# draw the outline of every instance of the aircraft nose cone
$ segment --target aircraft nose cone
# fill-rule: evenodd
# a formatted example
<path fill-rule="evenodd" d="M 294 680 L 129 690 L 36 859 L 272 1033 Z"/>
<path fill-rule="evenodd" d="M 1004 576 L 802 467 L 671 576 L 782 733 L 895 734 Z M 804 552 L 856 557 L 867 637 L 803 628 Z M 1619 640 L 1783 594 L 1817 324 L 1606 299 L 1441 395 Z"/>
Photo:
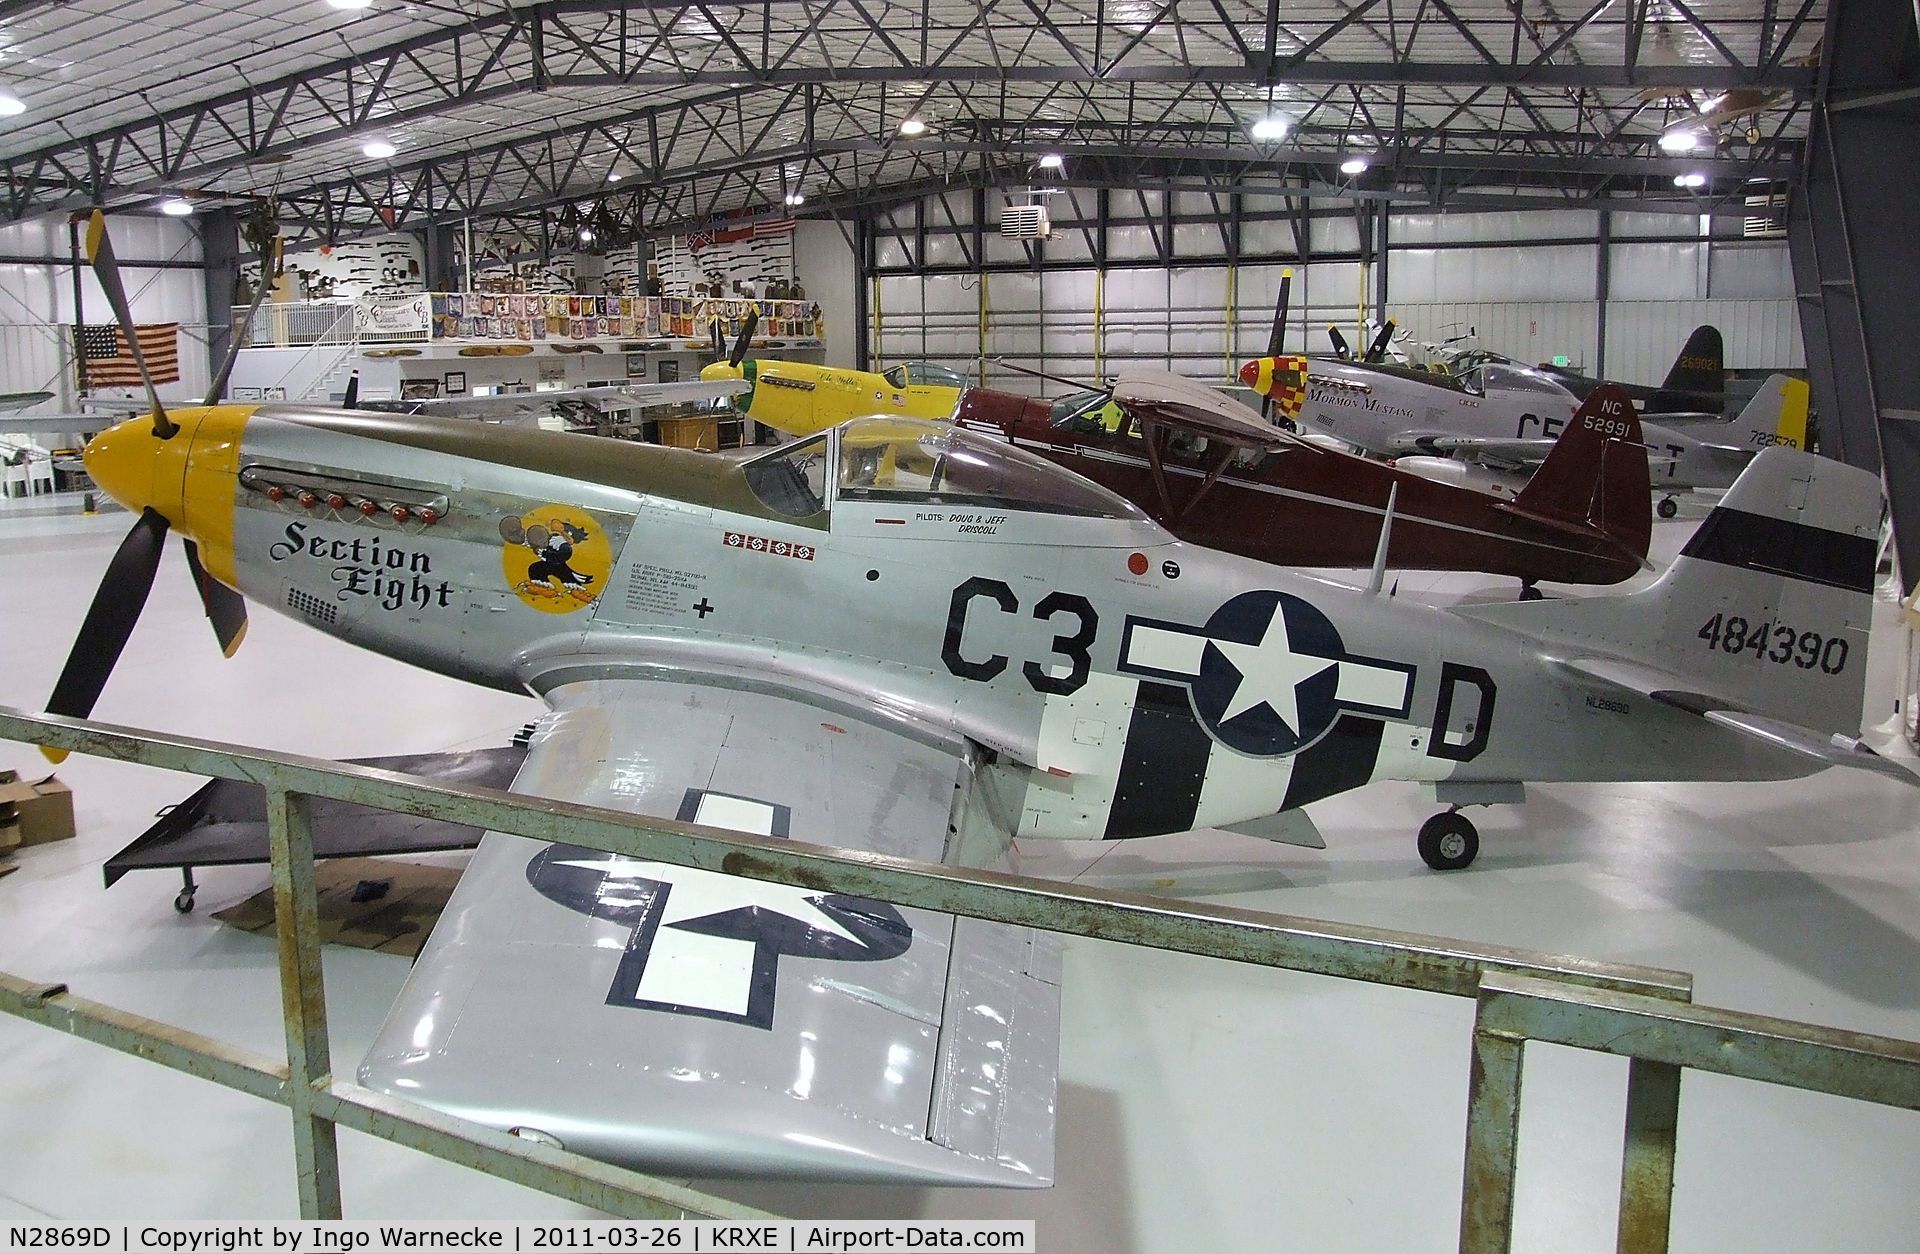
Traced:
<path fill-rule="evenodd" d="M 163 452 L 169 444 L 186 442 L 180 433 L 171 440 L 162 440 L 155 436 L 151 417 L 141 416 L 120 423 L 94 436 L 84 448 L 83 461 L 91 478 L 110 497 L 137 515 L 146 507 L 156 505 L 162 493 L 158 477 L 162 472 Z"/>
<path fill-rule="evenodd" d="M 1259 370 L 1260 362 L 1256 360 L 1247 362 L 1240 368 L 1239 377 L 1244 384 L 1250 388 L 1258 389 Z"/>
<path fill-rule="evenodd" d="M 726 382 L 744 378 L 742 369 L 721 361 L 712 363 L 702 368 L 700 375 L 702 382 Z"/>

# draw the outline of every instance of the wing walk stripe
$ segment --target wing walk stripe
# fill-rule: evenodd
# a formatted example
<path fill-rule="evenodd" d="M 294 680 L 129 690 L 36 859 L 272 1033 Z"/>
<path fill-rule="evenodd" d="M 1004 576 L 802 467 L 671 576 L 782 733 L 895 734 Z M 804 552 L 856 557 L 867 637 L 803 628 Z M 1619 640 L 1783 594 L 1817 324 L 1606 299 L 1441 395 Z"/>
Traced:
<path fill-rule="evenodd" d="M 1804 523 L 1721 506 L 1716 507 L 1684 547 L 1680 556 L 1806 581 L 1860 593 L 1871 593 L 1877 552 L 1874 538 L 1834 531 Z"/>

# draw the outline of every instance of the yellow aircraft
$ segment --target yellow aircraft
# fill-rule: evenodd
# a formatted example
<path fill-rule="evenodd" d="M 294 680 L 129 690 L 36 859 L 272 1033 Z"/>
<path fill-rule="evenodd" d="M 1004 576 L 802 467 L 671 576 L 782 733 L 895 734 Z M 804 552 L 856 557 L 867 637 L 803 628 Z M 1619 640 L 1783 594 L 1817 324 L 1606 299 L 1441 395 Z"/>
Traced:
<path fill-rule="evenodd" d="M 732 399 L 736 408 L 754 420 L 795 436 L 813 435 L 855 417 L 881 415 L 943 420 L 951 417 L 968 382 L 963 374 L 926 362 L 908 362 L 880 373 L 744 356 L 756 318 L 752 313 L 728 356 L 701 369 L 702 382 L 746 381 L 750 390 Z"/>

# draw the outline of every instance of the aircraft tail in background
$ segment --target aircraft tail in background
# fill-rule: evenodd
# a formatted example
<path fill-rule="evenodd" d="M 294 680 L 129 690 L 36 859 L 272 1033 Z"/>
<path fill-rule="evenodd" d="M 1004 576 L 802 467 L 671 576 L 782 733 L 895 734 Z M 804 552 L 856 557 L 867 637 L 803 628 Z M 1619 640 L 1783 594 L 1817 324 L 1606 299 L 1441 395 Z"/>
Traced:
<path fill-rule="evenodd" d="M 1680 351 L 1661 386 L 1645 404 L 1649 414 L 1701 411 L 1710 408 L 1716 409 L 1725 391 L 1724 347 L 1721 332 L 1714 325 L 1704 324 L 1695 328 Z"/>
<path fill-rule="evenodd" d="M 1511 503 L 1514 510 L 1551 520 L 1598 529 L 1610 539 L 1644 559 L 1651 534 L 1650 471 L 1639 420 L 1627 392 L 1615 384 L 1602 384 L 1591 392 L 1556 441 L 1548 455 Z"/>

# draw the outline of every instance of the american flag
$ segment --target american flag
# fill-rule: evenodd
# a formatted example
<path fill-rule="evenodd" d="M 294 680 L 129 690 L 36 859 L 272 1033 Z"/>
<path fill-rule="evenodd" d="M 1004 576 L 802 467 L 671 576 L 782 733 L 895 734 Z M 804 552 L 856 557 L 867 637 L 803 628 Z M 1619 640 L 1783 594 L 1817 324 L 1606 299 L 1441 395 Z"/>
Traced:
<path fill-rule="evenodd" d="M 774 237 L 792 234 L 795 230 L 796 220 L 790 216 L 775 218 L 754 222 L 752 229 L 754 238 Z"/>
<path fill-rule="evenodd" d="M 116 326 L 88 324 L 79 329 L 79 356 L 82 363 L 83 387 L 141 386 L 140 374 L 120 330 Z M 179 322 L 136 325 L 135 333 L 155 385 L 180 381 L 178 346 Z"/>

